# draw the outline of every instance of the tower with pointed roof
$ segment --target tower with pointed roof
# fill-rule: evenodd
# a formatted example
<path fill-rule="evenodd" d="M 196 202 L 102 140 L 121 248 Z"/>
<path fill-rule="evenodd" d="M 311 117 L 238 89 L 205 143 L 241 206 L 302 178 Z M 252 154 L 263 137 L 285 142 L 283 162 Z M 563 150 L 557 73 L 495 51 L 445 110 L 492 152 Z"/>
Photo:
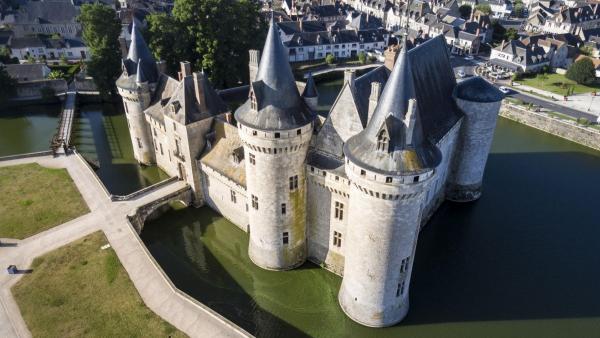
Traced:
<path fill-rule="evenodd" d="M 314 114 L 300 95 L 288 61 L 287 52 L 280 39 L 276 24 L 272 18 L 255 80 L 251 81 L 248 101 L 235 112 L 240 137 L 243 143 L 246 174 L 249 233 L 249 256 L 254 263 L 263 268 L 273 270 L 287 270 L 300 265 L 305 262 L 307 254 L 306 241 L 306 189 L 305 166 L 306 156 L 313 131 Z"/>
<path fill-rule="evenodd" d="M 346 161 L 345 171 L 350 181 L 349 211 L 345 245 L 352 250 L 346 250 L 343 281 L 339 294 L 339 301 L 342 308 L 349 317 L 364 325 L 374 327 L 390 326 L 402 320 L 408 310 L 408 293 L 413 259 L 421 217 L 421 210 L 427 190 L 436 173 L 436 168 L 441 161 L 441 154 L 437 147 L 425 138 L 405 42 L 375 110 L 365 129 L 348 140 L 343 148 Z"/>
<path fill-rule="evenodd" d="M 131 42 L 128 53 L 127 58 L 122 61 L 122 65 L 123 73 L 117 81 L 117 89 L 122 98 L 127 119 L 134 152 L 135 159 L 140 163 L 146 165 L 152 164 L 156 161 L 150 128 L 145 120 L 144 111 L 150 104 L 152 95 L 159 75 L 157 70 L 156 63 L 134 21 L 132 25 Z"/>

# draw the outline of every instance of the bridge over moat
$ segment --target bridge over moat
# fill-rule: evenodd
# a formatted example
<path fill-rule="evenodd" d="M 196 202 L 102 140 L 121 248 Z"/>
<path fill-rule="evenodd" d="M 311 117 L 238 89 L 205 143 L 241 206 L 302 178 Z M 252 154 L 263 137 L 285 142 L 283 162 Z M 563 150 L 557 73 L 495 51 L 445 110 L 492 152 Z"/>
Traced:
<path fill-rule="evenodd" d="M 187 184 L 176 179 L 170 179 L 127 196 L 116 196 L 109 193 L 83 158 L 76 151 L 74 155 L 53 157 L 49 155 L 5 160 L 0 160 L 0 166 L 9 166 L 28 163 L 37 163 L 45 167 L 66 168 L 90 209 L 90 213 L 23 240 L 1 239 L 5 243 L 12 244 L 0 247 L 0 266 L 8 266 L 13 264 L 20 268 L 25 268 L 31 265 L 33 259 L 92 233 L 102 230 L 146 305 L 158 315 L 191 337 L 242 337 L 250 335 L 245 331 L 202 304 L 179 291 L 166 276 L 149 253 L 138 235 L 142 228 L 145 219 L 172 201 L 181 201 L 187 204 L 191 203 L 191 189 Z M 0 278 L 0 337 L 31 337 L 10 290 L 22 276 L 2 274 Z"/>

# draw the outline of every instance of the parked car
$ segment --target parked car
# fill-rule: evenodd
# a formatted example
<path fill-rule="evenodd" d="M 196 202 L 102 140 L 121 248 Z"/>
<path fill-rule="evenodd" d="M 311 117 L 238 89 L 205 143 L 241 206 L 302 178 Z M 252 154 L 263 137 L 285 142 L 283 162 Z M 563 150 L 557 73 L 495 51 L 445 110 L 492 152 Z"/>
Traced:
<path fill-rule="evenodd" d="M 472 60 L 475 58 L 471 55 L 466 56 L 464 59 L 467 60 Z"/>
<path fill-rule="evenodd" d="M 510 93 L 511 90 L 508 88 L 504 86 L 500 86 L 499 89 L 502 93 L 506 94 Z"/>

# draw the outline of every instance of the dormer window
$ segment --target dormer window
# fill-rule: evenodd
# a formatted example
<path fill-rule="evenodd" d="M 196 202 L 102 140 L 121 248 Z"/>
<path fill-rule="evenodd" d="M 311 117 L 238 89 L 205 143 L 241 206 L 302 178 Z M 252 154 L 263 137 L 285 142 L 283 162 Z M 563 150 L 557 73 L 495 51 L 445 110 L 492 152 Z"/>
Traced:
<path fill-rule="evenodd" d="M 386 130 L 382 129 L 378 134 L 377 139 L 377 149 L 378 151 L 387 152 L 389 147 L 389 138 Z"/>
<path fill-rule="evenodd" d="M 180 104 L 179 101 L 174 101 L 171 106 L 171 112 L 173 113 L 177 113 L 180 108 Z"/>

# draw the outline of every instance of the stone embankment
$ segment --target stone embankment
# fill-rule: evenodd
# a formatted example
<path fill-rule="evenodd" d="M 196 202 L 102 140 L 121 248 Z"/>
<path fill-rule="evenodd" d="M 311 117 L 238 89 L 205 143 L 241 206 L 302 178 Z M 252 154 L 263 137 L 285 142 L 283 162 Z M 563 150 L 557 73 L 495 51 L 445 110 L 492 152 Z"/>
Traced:
<path fill-rule="evenodd" d="M 531 111 L 525 108 L 506 102 L 504 102 L 500 111 L 500 116 L 504 117 L 509 119 L 546 132 L 554 135 L 577 143 L 600 151 L 600 130 L 594 128 L 590 126 L 583 126 L 577 125 L 575 121 L 563 119 L 547 113 Z"/>

